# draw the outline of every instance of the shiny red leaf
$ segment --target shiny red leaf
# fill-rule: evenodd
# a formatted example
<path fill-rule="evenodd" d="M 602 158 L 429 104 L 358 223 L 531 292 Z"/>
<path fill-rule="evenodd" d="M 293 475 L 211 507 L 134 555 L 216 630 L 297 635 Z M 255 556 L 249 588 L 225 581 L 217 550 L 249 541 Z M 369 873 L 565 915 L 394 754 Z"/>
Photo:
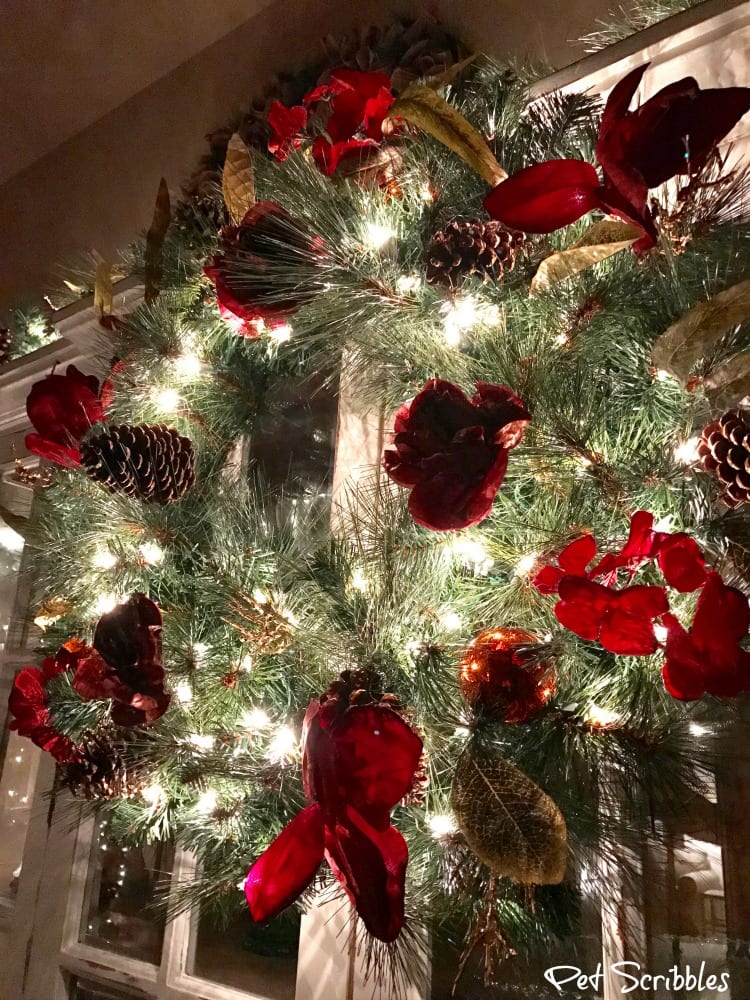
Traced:
<path fill-rule="evenodd" d="M 333 733 L 337 756 L 339 780 L 346 788 L 346 800 L 376 827 L 389 826 L 390 810 L 409 792 L 422 752 L 422 741 L 415 732 L 397 713 L 386 707 L 373 705 L 349 708 Z"/>
<path fill-rule="evenodd" d="M 312 803 L 297 814 L 253 865 L 248 873 L 245 885 L 245 893 L 253 919 L 258 922 L 270 920 L 293 902 L 311 883 L 324 856 L 324 826 L 319 803 Z"/>
<path fill-rule="evenodd" d="M 368 931 L 379 940 L 391 943 L 399 934 L 404 924 L 404 888 L 408 851 L 404 838 L 392 825 L 378 831 L 353 809 L 348 807 L 345 819 L 332 830 L 327 827 L 325 842 L 327 860 L 332 870 L 345 889 Z"/>
<path fill-rule="evenodd" d="M 523 169 L 499 184 L 484 198 L 484 206 L 490 216 L 509 228 L 535 233 L 548 233 L 572 223 L 591 210 L 601 207 L 599 194 L 600 182 L 595 168 L 584 161 L 568 159 L 543 162 Z"/>

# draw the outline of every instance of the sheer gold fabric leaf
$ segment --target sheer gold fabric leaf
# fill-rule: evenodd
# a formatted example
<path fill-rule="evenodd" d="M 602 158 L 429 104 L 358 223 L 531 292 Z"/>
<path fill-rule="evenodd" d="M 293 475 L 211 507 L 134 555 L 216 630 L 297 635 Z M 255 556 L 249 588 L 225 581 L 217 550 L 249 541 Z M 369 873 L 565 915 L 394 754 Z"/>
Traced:
<path fill-rule="evenodd" d="M 552 285 L 597 263 L 632 245 L 634 241 L 644 234 L 641 228 L 626 223 L 608 220 L 600 220 L 588 228 L 581 238 L 569 247 L 553 254 L 541 262 L 530 286 L 530 294 L 534 295 L 544 291 Z"/>
<path fill-rule="evenodd" d="M 463 158 L 493 187 L 507 178 L 507 174 L 497 161 L 483 136 L 454 108 L 430 87 L 422 84 L 410 84 L 389 109 L 389 119 L 402 118 L 427 132 Z"/>
<path fill-rule="evenodd" d="M 255 180 L 253 163 L 250 151 L 238 133 L 234 133 L 228 143 L 222 176 L 222 189 L 224 201 L 233 225 L 239 225 L 249 210 L 255 203 Z"/>
<path fill-rule="evenodd" d="M 694 364 L 712 348 L 728 330 L 750 318 L 750 280 L 745 280 L 718 293 L 708 300 L 698 303 L 675 322 L 656 340 L 652 350 L 652 362 L 656 368 L 667 372 L 683 383 L 687 383 Z"/>
<path fill-rule="evenodd" d="M 166 235 L 171 219 L 171 202 L 166 180 L 161 178 L 156 200 L 151 224 L 146 235 L 146 243 L 144 257 L 144 298 L 146 302 L 154 302 L 160 293 L 163 271 L 163 248 Z"/>
<path fill-rule="evenodd" d="M 516 766 L 498 754 L 470 745 L 459 758 L 451 789 L 451 803 L 458 825 L 471 849 L 496 875 L 508 877 L 521 884 L 558 884 L 564 879 L 568 851 L 565 819 L 554 801 Z"/>

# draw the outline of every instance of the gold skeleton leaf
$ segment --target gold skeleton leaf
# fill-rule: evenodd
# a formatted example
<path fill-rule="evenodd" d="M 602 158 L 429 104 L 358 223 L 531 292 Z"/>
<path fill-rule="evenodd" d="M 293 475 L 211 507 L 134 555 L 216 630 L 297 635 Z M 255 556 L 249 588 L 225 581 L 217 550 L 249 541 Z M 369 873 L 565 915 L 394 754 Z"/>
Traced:
<path fill-rule="evenodd" d="M 451 792 L 451 804 L 459 826 L 471 850 L 497 875 L 510 878 L 521 884 L 556 884 L 564 880 L 568 851 L 565 819 L 554 801 L 521 770 L 498 754 L 470 745 L 463 753 L 458 761 Z"/>

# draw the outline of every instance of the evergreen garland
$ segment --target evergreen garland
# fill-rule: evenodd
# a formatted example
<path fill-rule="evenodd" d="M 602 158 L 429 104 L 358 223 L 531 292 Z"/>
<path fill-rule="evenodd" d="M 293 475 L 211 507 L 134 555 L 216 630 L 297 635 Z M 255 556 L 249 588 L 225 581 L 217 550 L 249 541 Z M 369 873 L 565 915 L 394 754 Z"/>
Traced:
<path fill-rule="evenodd" d="M 199 905 L 227 914 L 246 906 L 235 885 L 304 803 L 298 741 L 304 708 L 342 672 L 355 667 L 376 670 L 425 740 L 427 781 L 420 799 L 395 808 L 394 823 L 408 840 L 407 928 L 397 945 L 373 951 L 373 968 L 384 983 L 420 973 L 414 936 L 421 927 L 468 950 L 547 954 L 556 940 L 575 940 L 584 867 L 587 894 L 608 892 L 601 865 L 614 863 L 625 874 L 655 822 L 684 807 L 714 764 L 710 740 L 696 741 L 690 723 L 722 727 L 732 719 L 732 705 L 709 697 L 688 705 L 670 698 L 661 681 L 662 656 L 617 656 L 562 629 L 530 580 L 536 567 L 583 531 L 591 531 L 606 551 L 623 542 L 633 510 L 647 509 L 697 540 L 726 581 L 746 586 L 733 562 L 715 484 L 674 455 L 712 416 L 706 398 L 650 371 L 650 351 L 656 337 L 693 305 L 744 278 L 750 262 L 750 227 L 739 219 L 705 227 L 678 255 L 621 253 L 530 298 L 528 286 L 541 261 L 582 234 L 583 224 L 529 240 L 528 251 L 497 284 L 467 277 L 459 295 L 471 303 L 471 320 L 451 340 L 445 326 L 459 304 L 454 292 L 425 282 L 425 249 L 434 235 L 455 219 L 475 218 L 488 188 L 465 162 L 431 137 L 413 132 L 399 140 L 398 192 L 324 176 L 304 151 L 278 163 L 254 151 L 256 199 L 277 202 L 321 242 L 314 295 L 290 318 L 291 336 L 240 337 L 220 315 L 203 267 L 219 249 L 218 219 L 226 222 L 219 186 L 181 201 L 165 239 L 161 294 L 118 320 L 104 340 L 102 357 L 117 356 L 110 420 L 130 424 L 164 423 L 164 390 L 173 393 L 168 422 L 194 443 L 197 481 L 180 501 L 161 508 L 103 489 L 75 471 L 60 470 L 50 488 L 38 491 L 34 525 L 36 604 L 62 594 L 71 606 L 44 634 L 43 651 L 52 652 L 73 634 L 89 641 L 105 596 L 146 592 L 164 612 L 163 659 L 173 698 L 169 712 L 118 750 L 141 770 L 150 761 L 151 793 L 95 804 L 123 845 L 170 838 L 200 858 L 200 876 L 172 897 L 175 909 Z M 281 423 L 291 404 L 282 391 L 292 381 L 313 403 L 335 394 L 342 380 L 370 412 L 390 414 L 432 377 L 455 382 L 470 394 L 475 380 L 512 386 L 534 417 L 486 521 L 456 534 L 433 533 L 414 525 L 404 492 L 388 487 L 373 469 L 351 491 L 332 534 L 324 495 L 330 486 L 330 457 L 322 447 L 318 482 L 274 490 L 262 459 L 246 467 L 261 430 Z M 525 890 L 482 865 L 450 823 L 450 790 L 457 762 L 467 748 L 511 762 L 547 793 L 565 818 L 571 858 L 565 883 Z M 529 102 L 523 80 L 483 60 L 468 68 L 442 92 L 484 137 L 508 173 L 555 156 L 592 159 L 600 108 L 590 96 L 556 95 Z M 498 625 L 551 637 L 557 688 L 547 707 L 527 723 L 509 726 L 468 710 L 459 691 L 459 662 L 473 635 Z M 83 702 L 64 675 L 48 686 L 53 725 L 75 741 L 108 715 L 107 703 Z M 264 282 L 305 286 L 311 264 L 301 257 L 270 264 Z M 706 372 L 750 346 L 750 324 L 740 324 L 702 363 Z M 148 259 L 143 243 L 129 249 L 124 269 L 143 277 Z M 683 618 L 692 612 L 694 594 L 673 602 Z M 249 440 L 242 463 L 235 446 Z"/>

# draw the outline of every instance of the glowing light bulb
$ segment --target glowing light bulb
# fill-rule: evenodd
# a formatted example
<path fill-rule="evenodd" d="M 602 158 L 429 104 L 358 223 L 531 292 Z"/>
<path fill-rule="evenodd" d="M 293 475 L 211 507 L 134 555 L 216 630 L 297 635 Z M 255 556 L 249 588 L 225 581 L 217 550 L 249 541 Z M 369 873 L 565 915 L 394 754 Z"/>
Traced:
<path fill-rule="evenodd" d="M 516 576 L 528 576 L 536 566 L 539 559 L 538 553 L 533 552 L 525 555 L 520 559 L 516 565 L 514 572 Z"/>
<path fill-rule="evenodd" d="M 113 568 L 118 562 L 118 557 L 108 549 L 100 548 L 95 553 L 92 562 L 93 566 L 97 568 L 107 570 Z"/>
<path fill-rule="evenodd" d="M 443 328 L 446 341 L 452 346 L 460 344 L 463 334 L 471 330 L 477 321 L 477 307 L 474 299 L 469 296 L 458 296 L 451 301 L 444 303 L 440 311 L 443 316 Z"/>
<path fill-rule="evenodd" d="M 210 750 L 214 747 L 215 739 L 213 736 L 204 734 L 191 734 L 188 738 L 188 742 L 198 749 L 203 750 Z"/>
<path fill-rule="evenodd" d="M 422 285 L 421 280 L 418 275 L 413 274 L 411 275 L 401 275 L 396 281 L 395 286 L 397 291 L 402 295 L 412 294 L 418 291 Z"/>
<path fill-rule="evenodd" d="M 141 793 L 144 800 L 153 808 L 157 807 L 163 800 L 165 796 L 165 791 L 160 785 L 153 783 L 144 788 Z"/>
<path fill-rule="evenodd" d="M 691 734 L 697 737 L 708 735 L 710 733 L 710 729 L 707 727 L 695 722 L 691 722 L 689 725 L 689 730 Z"/>
<path fill-rule="evenodd" d="M 447 814 L 434 814 L 428 821 L 428 825 L 431 833 L 434 838 L 439 840 L 450 836 L 456 832 L 458 828 L 453 817 Z"/>
<path fill-rule="evenodd" d="M 555 336 L 553 342 L 556 346 L 561 347 L 567 346 L 569 342 L 569 338 L 567 333 L 561 332 Z"/>
<path fill-rule="evenodd" d="M 442 627 L 449 631 L 459 631 L 463 626 L 463 622 L 460 616 L 456 612 L 449 610 L 443 614 L 440 620 Z"/>
<path fill-rule="evenodd" d="M 456 558 L 466 567 L 473 570 L 475 576 L 486 576 L 494 564 L 494 560 L 490 557 L 481 543 L 475 539 L 463 537 L 458 537 L 453 540 L 451 545 L 446 552 Z"/>
<path fill-rule="evenodd" d="M 192 645 L 193 659 L 195 667 L 200 668 L 204 663 L 209 648 L 205 643 L 199 642 Z"/>
<path fill-rule="evenodd" d="M 99 595 L 93 606 L 93 610 L 95 614 L 102 615 L 111 611 L 118 605 L 119 601 L 118 597 L 111 593 L 104 593 L 106 594 Z"/>
<path fill-rule="evenodd" d="M 363 593 L 367 591 L 369 581 L 360 568 L 356 568 L 353 573 L 350 582 L 352 589 Z"/>
<path fill-rule="evenodd" d="M 660 624 L 654 624 L 653 629 L 654 635 L 657 641 L 658 642 L 663 645 L 667 638 L 668 633 L 666 627 Z"/>
<path fill-rule="evenodd" d="M 201 373 L 203 365 L 201 360 L 195 353 L 187 352 L 180 355 L 173 360 L 173 368 L 175 372 L 179 377 L 187 379 L 193 379 L 198 377 Z"/>
<path fill-rule="evenodd" d="M 701 437 L 695 436 L 675 446 L 673 454 L 676 462 L 685 465 L 692 465 L 698 461 L 700 457 L 698 449 Z"/>
<path fill-rule="evenodd" d="M 245 672 L 250 673 L 253 668 L 253 658 L 251 654 L 247 652 L 242 658 L 239 663 L 239 669 Z"/>
<path fill-rule="evenodd" d="M 264 593 L 261 589 L 256 587 L 253 591 L 252 596 L 254 601 L 258 604 L 266 604 L 269 600 L 268 595 Z"/>
<path fill-rule="evenodd" d="M 589 708 L 585 717 L 585 721 L 595 728 L 609 728 L 617 725 L 620 721 L 619 715 L 614 711 L 592 704 Z"/>
<path fill-rule="evenodd" d="M 366 239 L 369 244 L 376 249 L 380 249 L 398 234 L 393 229 L 387 226 L 371 222 L 366 225 Z"/>
<path fill-rule="evenodd" d="M 408 655 L 414 657 L 418 656 L 422 648 L 422 642 L 417 639 L 412 639 L 407 641 L 404 647 L 405 650 Z"/>
<path fill-rule="evenodd" d="M 277 732 L 273 738 L 266 751 L 266 758 L 274 763 L 285 763 L 292 759 L 295 753 L 297 746 L 297 738 L 293 730 L 287 726 L 283 726 Z"/>
<path fill-rule="evenodd" d="M 196 811 L 207 815 L 213 812 L 216 807 L 218 799 L 218 794 L 216 790 L 209 788 L 201 794 L 195 806 Z"/>
<path fill-rule="evenodd" d="M 270 719 L 266 712 L 261 708 L 255 707 L 244 712 L 241 718 L 242 725 L 247 729 L 251 731 L 262 730 L 270 725 Z"/>
<path fill-rule="evenodd" d="M 429 182 L 425 182 L 420 190 L 420 196 L 422 200 L 428 203 L 434 201 L 435 196 L 433 191 L 430 186 Z"/>
<path fill-rule="evenodd" d="M 158 391 L 154 398 L 155 406 L 161 411 L 167 413 L 172 413 L 178 409 L 182 401 L 179 393 L 173 388 L 165 388 Z"/>
<path fill-rule="evenodd" d="M 140 552 L 145 563 L 149 565 L 156 565 L 162 562 L 164 558 L 164 551 L 159 545 L 153 542 L 146 542 L 139 546 Z"/>
<path fill-rule="evenodd" d="M 292 338 L 293 332 L 292 326 L 288 324 L 283 324 L 269 328 L 269 337 L 273 340 L 279 343 L 287 342 Z"/>
<path fill-rule="evenodd" d="M 180 703 L 190 703 L 193 699 L 193 694 L 191 686 L 187 681 L 183 680 L 176 685 L 175 692 Z"/>
<path fill-rule="evenodd" d="M 655 374 L 655 379 L 660 382 L 664 382 L 668 381 L 672 379 L 672 375 L 667 371 L 662 369 L 658 369 Z"/>

